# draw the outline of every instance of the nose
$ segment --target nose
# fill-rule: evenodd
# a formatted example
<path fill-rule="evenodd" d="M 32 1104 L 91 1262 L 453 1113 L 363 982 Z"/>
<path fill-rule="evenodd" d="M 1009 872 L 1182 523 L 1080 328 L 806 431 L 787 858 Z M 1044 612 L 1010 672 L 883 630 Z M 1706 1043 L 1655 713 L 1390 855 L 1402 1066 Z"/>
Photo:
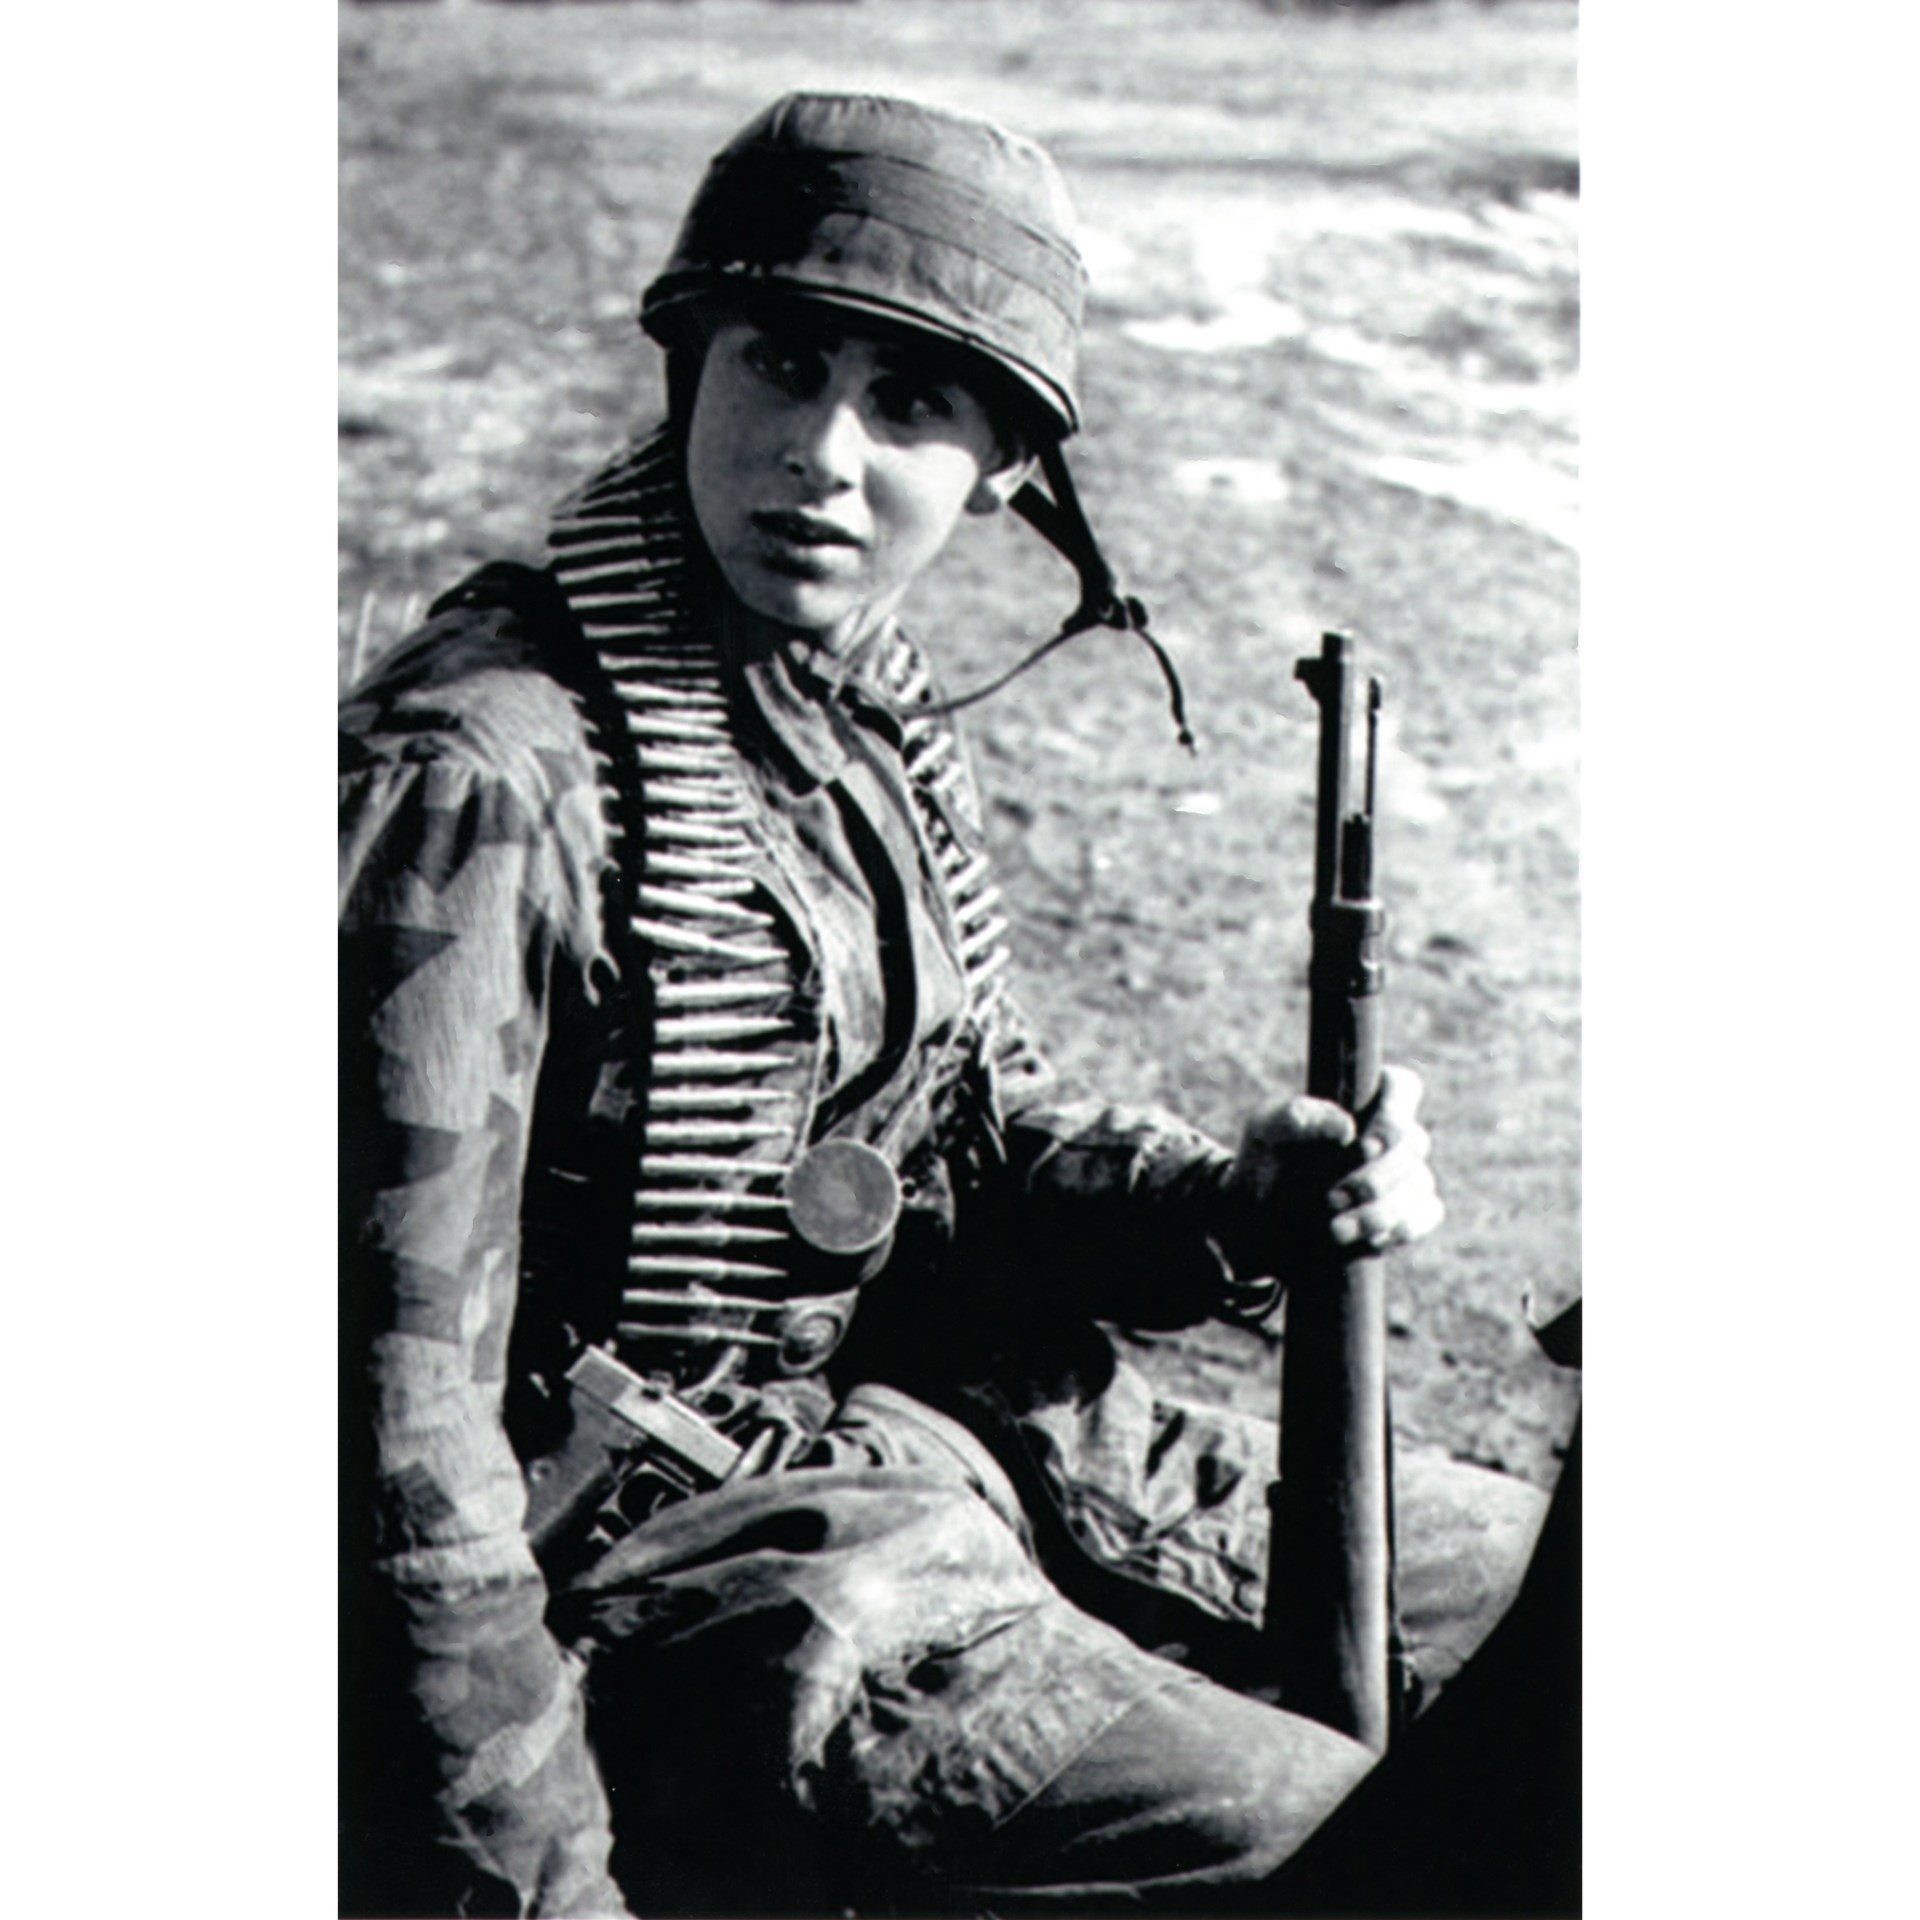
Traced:
<path fill-rule="evenodd" d="M 844 491 L 856 485 L 867 440 L 866 428 L 857 407 L 848 395 L 830 390 L 794 409 L 783 461 L 787 471 L 824 494 Z"/>

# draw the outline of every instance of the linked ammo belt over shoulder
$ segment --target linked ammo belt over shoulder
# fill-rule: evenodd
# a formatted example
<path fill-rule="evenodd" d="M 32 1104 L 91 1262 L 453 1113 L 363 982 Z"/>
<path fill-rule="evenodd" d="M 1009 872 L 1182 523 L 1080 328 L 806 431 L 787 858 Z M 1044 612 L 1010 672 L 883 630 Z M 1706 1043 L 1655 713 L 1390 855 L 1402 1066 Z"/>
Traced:
<path fill-rule="evenodd" d="M 810 1139 L 823 1092 L 824 1057 L 805 1007 L 810 954 L 763 863 L 733 730 L 717 631 L 701 603 L 680 454 L 664 431 L 612 464 L 561 507 L 549 536 L 554 576 L 608 694 L 587 717 L 606 762 L 626 925 L 616 933 L 648 980 L 648 1115 L 633 1177 L 632 1237 L 612 1335 L 618 1351 L 649 1372 L 712 1378 L 736 1348 L 759 1379 L 816 1374 L 840 1344 L 863 1282 L 882 1262 L 902 1202 L 897 1155 L 856 1141 Z M 899 711 L 903 772 L 948 911 L 967 998 L 961 1030 L 981 1031 L 1005 990 L 1006 926 L 986 855 L 959 829 L 954 801 L 966 781 L 956 739 L 944 717 L 913 710 L 930 692 L 928 669 L 904 636 L 893 634 L 873 672 L 881 696 Z"/>

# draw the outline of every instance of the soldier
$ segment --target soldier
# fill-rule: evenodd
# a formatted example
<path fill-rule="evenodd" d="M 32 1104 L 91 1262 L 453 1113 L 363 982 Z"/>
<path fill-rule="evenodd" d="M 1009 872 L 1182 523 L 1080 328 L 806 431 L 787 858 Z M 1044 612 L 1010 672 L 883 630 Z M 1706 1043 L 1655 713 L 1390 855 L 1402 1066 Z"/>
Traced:
<path fill-rule="evenodd" d="M 640 319 L 667 354 L 669 419 L 560 509 L 545 567 L 486 567 L 346 700 L 343 853 L 343 1785 L 347 1912 L 837 1912 L 853 1904 L 1088 1910 L 1154 1899 L 1186 1910 L 1274 1874 L 1369 1769 L 1364 1747 L 1250 1693 L 1249 1635 L 1261 1612 L 1270 1427 L 1157 1402 L 1098 1327 L 1268 1316 L 1304 1236 L 1382 1249 L 1428 1232 L 1441 1216 L 1412 1074 L 1391 1071 L 1361 1150 L 1337 1107 L 1298 1099 L 1254 1120 L 1234 1153 L 1167 1115 L 1063 1095 L 1018 1014 L 973 786 L 929 663 L 898 623 L 899 606 L 963 518 L 1017 506 L 1075 562 L 1085 592 L 1066 629 L 1145 622 L 1113 588 L 1059 451 L 1080 423 L 1074 369 L 1085 280 L 1059 175 L 1038 147 L 992 126 L 893 99 L 791 96 L 762 114 L 715 158 Z M 1410 1569 L 1408 1630 L 1431 1683 L 1459 1664 L 1510 1594 L 1541 1504 L 1516 1482 L 1409 1467 L 1401 1503 L 1445 1501 L 1469 1529 L 1444 1568 Z M 651 1463 L 614 1492 L 574 1471 L 608 1400 L 653 1424 Z"/>

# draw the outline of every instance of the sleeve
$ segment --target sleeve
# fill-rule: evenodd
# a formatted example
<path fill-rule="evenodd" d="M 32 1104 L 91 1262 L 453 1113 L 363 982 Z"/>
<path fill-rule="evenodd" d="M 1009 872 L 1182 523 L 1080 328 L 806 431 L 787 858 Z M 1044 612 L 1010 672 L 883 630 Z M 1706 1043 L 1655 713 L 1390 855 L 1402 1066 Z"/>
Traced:
<path fill-rule="evenodd" d="M 545 1586 L 523 1535 L 524 1483 L 501 1421 L 507 1342 L 516 1299 L 520 1192 L 535 1085 L 547 1037 L 547 988 L 573 885 L 553 830 L 556 804 L 464 752 L 437 752 L 417 737 L 401 752 L 367 757 L 342 779 L 342 1157 L 343 1843 L 382 1890 L 368 1898 L 387 1911 L 507 1910 L 536 1915 L 624 1915 L 627 1909 L 609 1873 L 608 1801 L 587 1744 L 579 1665 L 544 1628 Z"/>
<path fill-rule="evenodd" d="M 1213 1235 L 1221 1184 L 1233 1155 L 1217 1141 L 1156 1104 L 1121 1105 L 1061 1089 L 1016 1001 L 1003 996 L 985 1023 L 984 1041 L 1005 1160 L 1000 1185 L 1005 1229 L 1046 1271 L 1051 1304 L 1134 1327 L 1178 1328 L 1213 1316 L 1252 1322 L 1270 1313 L 1280 1294 L 1275 1282 L 1237 1277 Z"/>
<path fill-rule="evenodd" d="M 1062 1090 L 1030 1021 L 1001 977 L 977 1019 L 989 1125 L 1000 1162 L 983 1224 L 1008 1270 L 1039 1273 L 1045 1283 L 1028 1304 L 1050 1315 L 1059 1311 L 1140 1328 L 1178 1328 L 1212 1317 L 1258 1322 L 1275 1308 L 1281 1289 L 1266 1277 L 1238 1277 L 1211 1234 L 1223 1178 L 1233 1156 L 1219 1143 L 1158 1105 L 1117 1105 Z M 940 810 L 954 836 L 973 854 L 986 851 L 981 797 L 968 755 L 957 754 Z"/>

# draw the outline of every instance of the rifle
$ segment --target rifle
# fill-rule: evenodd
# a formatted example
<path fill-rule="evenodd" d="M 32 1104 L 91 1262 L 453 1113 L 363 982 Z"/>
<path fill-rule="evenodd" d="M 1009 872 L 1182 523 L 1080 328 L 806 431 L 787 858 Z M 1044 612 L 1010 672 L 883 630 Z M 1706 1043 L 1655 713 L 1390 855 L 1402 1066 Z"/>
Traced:
<path fill-rule="evenodd" d="M 1328 1235 L 1321 1253 L 1289 1278 L 1281 1386 L 1281 1476 L 1270 1492 L 1272 1518 L 1265 1630 L 1281 1681 L 1282 1704 L 1385 1752 L 1389 1728 L 1392 1613 L 1390 1482 L 1384 1269 L 1378 1256 L 1347 1254 Z M 1359 1120 L 1376 1098 L 1381 1076 L 1382 906 L 1373 893 L 1373 822 L 1380 682 L 1366 680 L 1364 782 L 1355 805 L 1352 759 L 1357 677 L 1348 640 L 1327 633 L 1320 657 L 1299 660 L 1295 670 L 1320 707 L 1307 1092 L 1337 1102 Z"/>

